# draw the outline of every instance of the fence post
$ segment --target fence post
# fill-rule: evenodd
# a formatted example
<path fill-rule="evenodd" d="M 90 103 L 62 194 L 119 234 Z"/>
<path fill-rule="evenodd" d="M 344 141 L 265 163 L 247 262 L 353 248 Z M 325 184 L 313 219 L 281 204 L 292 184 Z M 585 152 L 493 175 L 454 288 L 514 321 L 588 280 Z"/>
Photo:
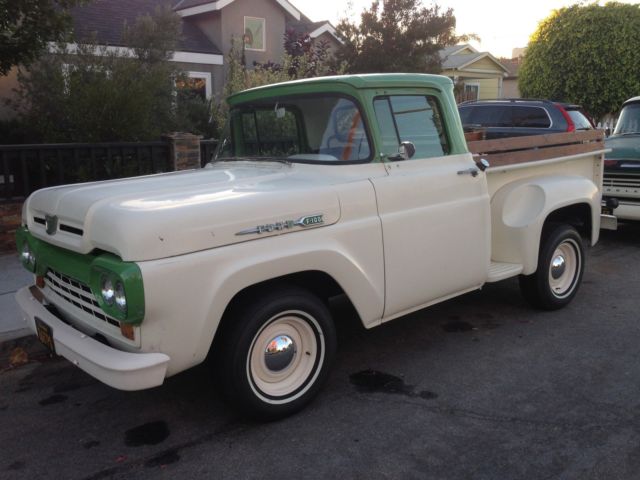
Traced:
<path fill-rule="evenodd" d="M 14 202 L 0 204 L 0 254 L 12 253 L 16 253 L 15 235 L 17 230 L 21 224 L 22 201 L 16 201 Z"/>
<path fill-rule="evenodd" d="M 169 143 L 169 151 L 170 161 L 172 162 L 173 170 L 183 170 L 201 168 L 200 151 L 200 136 L 188 133 L 174 132 L 162 136 Z"/>

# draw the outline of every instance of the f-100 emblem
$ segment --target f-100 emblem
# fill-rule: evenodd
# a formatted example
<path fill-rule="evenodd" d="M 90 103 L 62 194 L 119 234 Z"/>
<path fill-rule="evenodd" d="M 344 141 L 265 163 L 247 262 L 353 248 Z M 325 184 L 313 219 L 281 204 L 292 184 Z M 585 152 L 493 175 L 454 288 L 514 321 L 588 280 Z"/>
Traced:
<path fill-rule="evenodd" d="M 260 225 L 235 233 L 239 236 L 242 235 L 268 233 L 276 231 L 280 231 L 290 229 L 297 226 L 304 228 L 323 224 L 324 223 L 323 214 L 316 214 L 301 217 L 296 220 L 287 220 L 270 224 Z"/>

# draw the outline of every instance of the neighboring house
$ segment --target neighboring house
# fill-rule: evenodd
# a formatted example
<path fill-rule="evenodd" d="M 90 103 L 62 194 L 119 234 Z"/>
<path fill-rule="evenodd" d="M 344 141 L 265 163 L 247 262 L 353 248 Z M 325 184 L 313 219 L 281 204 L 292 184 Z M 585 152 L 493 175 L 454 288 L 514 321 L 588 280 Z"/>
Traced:
<path fill-rule="evenodd" d="M 508 72 L 507 76 L 503 79 L 503 98 L 520 98 L 521 96 L 518 85 L 518 75 L 522 60 L 522 56 L 517 58 L 507 59 L 500 59 L 500 62 L 507 68 Z"/>
<path fill-rule="evenodd" d="M 457 96 L 458 101 L 493 99 L 503 98 L 503 82 L 508 72 L 507 68 L 496 58 L 488 52 L 480 52 L 468 44 L 445 47 L 440 52 L 440 57 L 442 61 L 442 74 L 451 78 L 458 87 Z"/>
<path fill-rule="evenodd" d="M 222 92 L 225 72 L 225 56 L 230 49 L 232 36 L 244 42 L 247 66 L 252 66 L 254 62 L 279 62 L 284 54 L 283 40 L 287 28 L 301 34 L 309 34 L 314 41 L 327 41 L 331 49 L 335 49 L 340 41 L 333 26 L 327 21 L 313 22 L 287 0 L 94 0 L 84 6 L 71 9 L 76 46 L 94 36 L 99 44 L 114 48 L 122 48 L 122 36 L 125 25 L 133 25 L 139 16 L 154 13 L 159 6 L 168 5 L 182 18 L 182 39 L 172 60 L 190 77 L 188 88 L 192 88 L 209 98 Z M 15 68 L 7 77 L 0 77 L 0 101 L 10 96 L 11 89 L 15 87 Z M 8 116 L 9 111 L 0 109 L 0 119 Z M 75 45 L 71 43 L 71 52 Z"/>

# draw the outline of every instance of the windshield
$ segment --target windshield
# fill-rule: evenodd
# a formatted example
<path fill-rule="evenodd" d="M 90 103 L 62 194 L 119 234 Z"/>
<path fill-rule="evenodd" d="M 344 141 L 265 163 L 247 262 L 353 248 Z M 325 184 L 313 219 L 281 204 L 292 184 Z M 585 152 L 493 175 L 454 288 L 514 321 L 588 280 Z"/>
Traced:
<path fill-rule="evenodd" d="M 614 132 L 614 135 L 621 135 L 633 133 L 640 133 L 640 103 L 633 103 L 627 105 L 623 108 Z"/>
<path fill-rule="evenodd" d="M 364 126 L 362 115 L 353 101 L 336 95 L 324 95 L 320 97 L 290 97 L 263 101 L 238 106 L 230 110 L 229 120 L 216 154 L 214 161 L 243 160 L 284 160 L 292 162 L 314 163 L 366 161 L 370 159 L 371 153 L 370 142 Z"/>

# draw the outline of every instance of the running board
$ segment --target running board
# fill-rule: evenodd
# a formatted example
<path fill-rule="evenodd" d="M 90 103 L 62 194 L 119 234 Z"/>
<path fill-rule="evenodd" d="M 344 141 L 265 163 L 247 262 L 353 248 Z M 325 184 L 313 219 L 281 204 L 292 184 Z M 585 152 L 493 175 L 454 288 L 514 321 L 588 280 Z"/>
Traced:
<path fill-rule="evenodd" d="M 487 282 L 490 283 L 500 281 L 520 274 L 523 270 L 523 265 L 519 264 L 510 263 L 492 262 L 490 263 Z"/>

